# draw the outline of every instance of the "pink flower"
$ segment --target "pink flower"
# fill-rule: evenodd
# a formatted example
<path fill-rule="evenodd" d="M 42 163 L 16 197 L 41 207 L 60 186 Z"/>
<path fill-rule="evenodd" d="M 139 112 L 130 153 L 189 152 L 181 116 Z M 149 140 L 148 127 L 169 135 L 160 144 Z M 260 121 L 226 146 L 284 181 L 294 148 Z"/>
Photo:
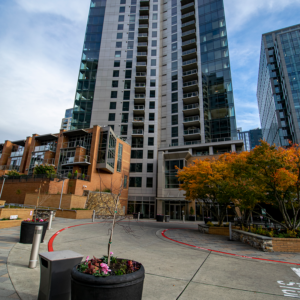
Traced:
<path fill-rule="evenodd" d="M 100 264 L 101 270 L 104 274 L 106 274 L 111 271 L 108 266 L 107 264 L 103 263 Z"/>
<path fill-rule="evenodd" d="M 111 257 L 113 254 L 113 252 L 110 252 Z"/>
<path fill-rule="evenodd" d="M 41 219 L 40 218 L 39 222 L 43 222 L 45 220 Z"/>
<path fill-rule="evenodd" d="M 89 258 L 89 256 L 87 256 L 85 261 L 88 262 Z"/>

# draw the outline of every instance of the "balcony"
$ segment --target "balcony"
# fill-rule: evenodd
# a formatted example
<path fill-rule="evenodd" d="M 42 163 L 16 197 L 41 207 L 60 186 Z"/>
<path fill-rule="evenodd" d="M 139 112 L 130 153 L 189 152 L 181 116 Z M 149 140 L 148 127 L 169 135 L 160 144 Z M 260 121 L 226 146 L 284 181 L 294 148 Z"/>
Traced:
<path fill-rule="evenodd" d="M 184 32 L 194 29 L 195 29 L 196 23 L 196 22 L 197 21 L 193 20 L 182 24 L 181 28 L 183 33 Z"/>
<path fill-rule="evenodd" d="M 187 13 L 195 10 L 194 4 L 195 6 L 194 2 L 193 2 L 186 4 L 187 5 L 183 5 L 181 8 L 181 11 L 182 15 L 187 14 Z"/>
<path fill-rule="evenodd" d="M 196 19 L 195 18 L 195 12 L 193 11 L 190 12 L 183 15 L 182 15 L 181 19 L 183 23 L 183 21 L 186 22 L 192 20 Z"/>
<path fill-rule="evenodd" d="M 182 52 L 182 59 L 185 60 L 189 60 L 197 57 L 197 49 L 195 48 L 188 50 Z"/>
<path fill-rule="evenodd" d="M 136 70 L 139 72 L 146 72 L 147 68 L 147 62 L 145 61 L 141 62 L 137 62 L 136 65 Z"/>
<path fill-rule="evenodd" d="M 148 5 L 149 7 L 149 2 L 151 1 L 148 0 L 140 0 L 140 5 L 143 6 L 147 6 Z"/>
<path fill-rule="evenodd" d="M 184 104 L 188 105 L 191 104 L 195 103 L 199 103 L 199 93 L 197 92 L 191 92 L 189 93 L 184 93 L 183 96 L 183 100 Z"/>
<path fill-rule="evenodd" d="M 148 40 L 148 33 L 138 33 L 138 42 L 147 42 Z"/>
<path fill-rule="evenodd" d="M 183 60 L 182 67 L 183 71 L 185 71 L 192 70 L 197 68 L 197 59 L 195 58 L 190 60 L 184 61 Z"/>
<path fill-rule="evenodd" d="M 137 44 L 137 48 L 138 52 L 146 52 L 148 47 L 148 43 L 146 42 L 140 42 Z"/>
<path fill-rule="evenodd" d="M 198 79 L 198 70 L 196 69 L 192 69 L 194 70 L 191 70 L 183 72 L 183 75 L 182 76 L 184 81 L 189 81 L 193 79 Z"/>
<path fill-rule="evenodd" d="M 182 51 L 185 51 L 196 47 L 197 46 L 197 42 L 196 38 L 191 39 L 187 40 L 182 43 Z"/>
<path fill-rule="evenodd" d="M 23 156 L 24 152 L 24 149 L 23 149 L 19 151 L 11 152 L 10 158 L 11 157 L 18 157 Z"/>
<path fill-rule="evenodd" d="M 140 9 L 140 13 L 141 17 L 143 15 L 149 15 L 149 6 L 141 6 Z"/>
<path fill-rule="evenodd" d="M 143 135 L 143 131 L 145 130 L 141 129 L 133 129 L 132 132 L 132 136 L 138 136 L 142 137 Z"/>
<path fill-rule="evenodd" d="M 140 14 L 139 19 L 139 24 L 148 24 L 149 22 L 149 16 L 147 15 L 143 15 L 141 16 Z"/>
<path fill-rule="evenodd" d="M 192 145 L 201 144 L 201 140 L 193 140 L 191 141 L 186 141 L 185 140 L 184 145 Z"/>
<path fill-rule="evenodd" d="M 34 148 L 34 152 L 42 152 L 49 151 L 56 152 L 56 143 L 55 145 L 51 144 L 53 145 L 49 144 L 51 145 L 45 145 L 37 146 Z"/>
<path fill-rule="evenodd" d="M 148 24 L 140 24 L 138 28 L 139 33 L 148 33 L 148 26 L 149 28 Z"/>
<path fill-rule="evenodd" d="M 80 156 L 70 157 L 63 157 L 61 161 L 61 165 L 63 166 L 70 165 L 68 166 L 75 165 L 87 166 L 91 164 L 90 161 L 90 156 L 84 155 L 78 155 Z"/>
<path fill-rule="evenodd" d="M 189 126 L 195 126 L 199 125 L 200 121 L 200 118 L 198 114 L 197 116 L 185 117 L 183 121 L 183 123 L 188 125 Z"/>
<path fill-rule="evenodd" d="M 0 170 L 8 170 L 12 171 L 10 170 L 14 170 L 18 172 L 19 172 L 20 168 L 20 166 L 18 165 L 8 165 L 10 166 L 5 165 L 1 165 L 0 168 Z"/>
<path fill-rule="evenodd" d="M 135 91 L 137 94 L 140 93 L 145 93 L 146 85 L 146 83 L 136 83 L 135 86 Z"/>
<path fill-rule="evenodd" d="M 138 115 L 143 114 L 144 114 L 145 106 L 143 105 L 134 105 L 133 112 L 136 114 L 140 114 Z"/>
<path fill-rule="evenodd" d="M 146 77 L 147 73 L 145 72 L 136 72 L 136 81 L 141 81 L 145 82 L 146 81 Z"/>
<path fill-rule="evenodd" d="M 62 148 L 72 148 L 81 147 L 86 148 L 86 146 L 87 146 L 85 142 L 81 141 L 70 141 L 72 142 L 67 142 L 62 144 Z"/>
<path fill-rule="evenodd" d="M 197 103 L 193 103 L 195 104 L 184 105 L 183 110 L 184 115 L 185 117 L 197 115 L 198 114 L 199 116 L 199 104 Z"/>
<path fill-rule="evenodd" d="M 147 52 L 137 52 L 137 61 L 147 61 Z"/>
<path fill-rule="evenodd" d="M 182 33 L 182 40 L 183 42 L 191 39 L 195 39 L 196 37 L 196 29 L 191 29 L 193 30 L 186 31 Z"/>
<path fill-rule="evenodd" d="M 135 125 L 144 124 L 144 117 L 140 117 L 134 116 L 133 119 L 132 123 Z"/>
<path fill-rule="evenodd" d="M 134 97 L 134 99 L 145 99 L 145 96 L 147 95 L 143 94 L 135 94 Z"/>
<path fill-rule="evenodd" d="M 183 92 L 186 93 L 197 91 L 198 91 L 198 82 L 197 80 L 193 80 L 193 81 L 184 82 L 183 85 Z"/>
<path fill-rule="evenodd" d="M 200 128 L 196 128 L 194 129 L 190 129 L 184 130 L 184 133 L 183 133 L 185 141 L 198 140 L 199 140 L 200 136 L 201 133 Z"/>

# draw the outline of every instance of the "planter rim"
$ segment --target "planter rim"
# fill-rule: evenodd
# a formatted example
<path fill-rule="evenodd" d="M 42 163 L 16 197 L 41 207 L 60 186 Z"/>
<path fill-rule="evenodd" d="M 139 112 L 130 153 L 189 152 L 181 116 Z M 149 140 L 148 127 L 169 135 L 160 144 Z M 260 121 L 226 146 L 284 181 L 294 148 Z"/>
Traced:
<path fill-rule="evenodd" d="M 75 266 L 74 266 L 71 272 L 71 276 L 73 280 L 83 283 L 91 285 L 107 285 L 105 286 L 120 284 L 124 284 L 139 280 L 144 280 L 145 275 L 145 271 L 143 265 L 141 265 L 141 267 L 138 271 L 128 274 L 116 276 L 100 277 L 96 277 L 92 275 L 82 273 L 77 270 L 78 265 L 77 265 Z"/>
<path fill-rule="evenodd" d="M 46 224 L 48 223 L 48 221 L 40 222 L 28 222 L 23 220 L 22 223 L 23 224 L 27 224 L 34 225 L 39 224 L 37 225 Z"/>
<path fill-rule="evenodd" d="M 243 230 L 232 229 L 233 232 L 236 232 L 242 234 L 251 236 L 259 239 L 266 240 L 271 240 L 274 238 L 270 237 L 264 236 L 248 232 L 242 231 Z"/>

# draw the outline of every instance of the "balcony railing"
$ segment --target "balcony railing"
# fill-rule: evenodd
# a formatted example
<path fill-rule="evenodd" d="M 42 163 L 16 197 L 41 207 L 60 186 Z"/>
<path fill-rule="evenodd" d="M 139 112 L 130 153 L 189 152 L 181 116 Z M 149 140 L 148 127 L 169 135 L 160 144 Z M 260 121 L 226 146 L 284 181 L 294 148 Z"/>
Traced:
<path fill-rule="evenodd" d="M 188 141 L 184 142 L 184 145 L 190 145 L 201 144 L 201 141 L 200 140 L 197 140 L 193 141 Z"/>
<path fill-rule="evenodd" d="M 182 66 L 184 66 L 192 64 L 197 62 L 197 59 L 190 59 L 192 60 L 184 61 L 182 64 Z"/>
<path fill-rule="evenodd" d="M 38 165 L 47 165 L 45 164 L 51 165 L 55 165 L 55 158 L 50 158 L 52 159 L 38 159 L 33 161 L 32 163 L 33 165 L 29 167 L 33 167 L 33 168 Z"/>
<path fill-rule="evenodd" d="M 142 77 L 146 76 L 146 72 L 137 72 L 136 75 L 138 77 Z"/>
<path fill-rule="evenodd" d="M 142 105 L 134 105 L 134 110 L 144 110 L 144 106 Z"/>
<path fill-rule="evenodd" d="M 36 152 L 48 151 L 52 151 L 55 152 L 56 150 L 56 145 L 42 145 L 40 146 L 36 146 L 34 150 Z"/>
<path fill-rule="evenodd" d="M 8 165 L 2 165 L 1 167 L 0 165 L 0 170 L 15 170 L 19 172 L 20 168 L 20 166 L 16 165 L 12 165 L 6 166 Z"/>
<path fill-rule="evenodd" d="M 149 19 L 149 16 L 139 16 L 139 19 Z"/>
<path fill-rule="evenodd" d="M 143 7 L 145 6 L 141 7 L 140 6 L 140 10 L 144 11 L 142 10 L 146 11 L 144 10 L 149 10 L 149 7 Z"/>
<path fill-rule="evenodd" d="M 142 87 L 146 87 L 146 84 L 144 83 L 136 83 L 135 86 L 137 88 Z"/>
<path fill-rule="evenodd" d="M 185 98 L 198 97 L 199 93 L 197 92 L 190 92 L 192 93 L 187 93 L 183 94 L 183 98 Z"/>
<path fill-rule="evenodd" d="M 23 156 L 24 152 L 24 148 L 23 150 L 14 152 L 11 152 L 11 153 L 10 157 L 14 157 Z"/>
<path fill-rule="evenodd" d="M 148 44 L 147 42 L 139 42 L 137 46 L 140 47 L 145 47 L 146 46 L 147 48 Z"/>
<path fill-rule="evenodd" d="M 148 37 L 148 33 L 140 33 L 139 32 L 138 37 Z"/>
<path fill-rule="evenodd" d="M 144 121 L 144 117 L 134 117 L 133 120 L 133 122 L 143 122 Z"/>
<path fill-rule="evenodd" d="M 183 28 L 187 26 L 195 24 L 195 20 L 193 20 L 182 24 L 181 28 Z"/>
<path fill-rule="evenodd" d="M 191 81 L 183 83 L 183 87 L 187 87 L 195 85 L 199 84 L 198 83 L 198 81 L 196 80 L 192 80 L 194 81 Z"/>
<path fill-rule="evenodd" d="M 185 46 L 196 42 L 196 41 L 195 37 L 194 39 L 191 39 L 186 41 L 182 43 L 182 46 Z"/>
<path fill-rule="evenodd" d="M 228 137 L 224 138 L 206 138 L 206 142 L 212 142 L 210 143 L 218 142 L 233 141 L 238 141 L 238 140 L 242 141 L 242 140 L 236 137 Z"/>
<path fill-rule="evenodd" d="M 187 36 L 187 35 L 195 33 L 197 31 L 194 29 L 187 31 L 183 33 L 182 32 L 182 37 Z"/>
<path fill-rule="evenodd" d="M 200 117 L 198 116 L 191 116 L 193 117 L 188 117 L 184 118 L 184 122 L 190 122 L 199 121 L 200 119 Z"/>
<path fill-rule="evenodd" d="M 199 108 L 199 104 L 197 103 L 194 104 L 186 105 L 183 106 L 183 110 L 189 110 L 197 108 Z"/>
<path fill-rule="evenodd" d="M 193 11 L 191 12 L 190 12 L 186 14 L 182 15 L 181 19 L 182 18 L 183 19 L 191 16 L 195 14 L 195 12 Z"/>
<path fill-rule="evenodd" d="M 137 56 L 147 56 L 147 52 L 137 52 Z"/>
<path fill-rule="evenodd" d="M 195 74 L 199 73 L 198 72 L 198 70 L 196 69 L 192 69 L 194 70 L 190 70 L 183 72 L 183 76 L 187 76 Z"/>
<path fill-rule="evenodd" d="M 199 140 L 194 140 L 192 141 L 187 141 L 183 143 L 177 143 L 167 144 L 165 143 L 161 144 L 161 148 L 172 147 L 184 146 L 188 145 L 192 145 L 201 144 L 201 141 Z"/>
<path fill-rule="evenodd" d="M 72 148 L 81 147 L 86 148 L 86 146 L 87 146 L 85 142 L 81 141 L 72 141 L 68 142 L 62 144 L 63 147 L 61 148 Z"/>
<path fill-rule="evenodd" d="M 63 157 L 62 159 L 61 164 L 65 165 L 67 164 L 84 163 L 88 163 L 89 165 L 90 161 L 90 156 L 86 155 L 79 155 L 81 156 L 71 157 Z"/>
<path fill-rule="evenodd" d="M 133 129 L 132 132 L 132 134 L 137 135 L 138 134 L 142 135 L 143 133 L 143 129 Z"/>
<path fill-rule="evenodd" d="M 197 49 L 195 48 L 193 49 L 192 49 L 182 52 L 182 56 L 183 56 L 197 52 Z"/>
<path fill-rule="evenodd" d="M 207 151 L 204 151 L 200 152 L 196 152 L 192 155 L 197 156 L 208 156 L 209 154 L 209 152 Z"/>
<path fill-rule="evenodd" d="M 184 130 L 184 135 L 188 135 L 199 134 L 200 133 L 200 129 L 187 129 L 189 130 Z"/>
<path fill-rule="evenodd" d="M 181 7 L 181 10 L 185 9 L 189 7 L 194 6 L 194 2 L 190 3 L 189 3 Z"/>
<path fill-rule="evenodd" d="M 149 25 L 147 24 L 141 24 L 140 23 L 139 28 L 149 28 Z"/>
<path fill-rule="evenodd" d="M 134 98 L 137 99 L 144 99 L 145 98 L 145 94 L 135 94 Z"/>

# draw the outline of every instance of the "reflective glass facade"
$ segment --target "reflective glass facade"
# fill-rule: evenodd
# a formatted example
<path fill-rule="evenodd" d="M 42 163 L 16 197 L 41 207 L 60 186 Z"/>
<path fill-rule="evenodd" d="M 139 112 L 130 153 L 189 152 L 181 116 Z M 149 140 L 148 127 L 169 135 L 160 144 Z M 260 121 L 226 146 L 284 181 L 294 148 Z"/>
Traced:
<path fill-rule="evenodd" d="M 208 142 L 224 138 L 233 138 L 237 136 L 233 93 L 231 75 L 226 25 L 223 0 L 198 0 L 198 7 L 201 50 L 202 83 L 203 89 L 203 104 L 205 124 L 205 141 Z"/>
<path fill-rule="evenodd" d="M 90 127 L 91 116 L 93 104 L 95 87 L 99 56 L 102 34 L 103 26 L 106 4 L 106 0 L 92 0 L 91 2 L 83 49 L 78 80 L 75 99 L 72 121 L 72 129 L 81 129 Z"/>

